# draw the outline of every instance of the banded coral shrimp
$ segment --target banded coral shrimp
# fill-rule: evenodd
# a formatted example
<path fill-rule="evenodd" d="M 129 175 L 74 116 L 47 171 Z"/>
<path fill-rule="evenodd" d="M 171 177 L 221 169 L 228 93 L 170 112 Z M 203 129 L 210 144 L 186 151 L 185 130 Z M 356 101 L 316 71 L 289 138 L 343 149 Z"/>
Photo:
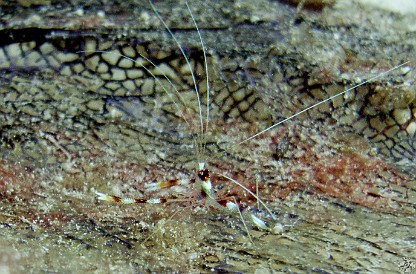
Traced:
<path fill-rule="evenodd" d="M 192 80 L 197 104 L 197 108 L 196 113 L 199 118 L 198 132 L 193 132 L 193 139 L 198 165 L 197 177 L 189 180 L 173 179 L 173 180 L 149 183 L 145 186 L 148 191 L 154 191 L 186 183 L 195 183 L 200 191 L 200 196 L 206 198 L 211 205 L 217 208 L 225 207 L 229 211 L 238 212 L 249 237 L 252 240 L 240 209 L 239 203 L 234 196 L 224 198 L 217 200 L 214 195 L 210 172 L 205 166 L 206 150 L 206 139 L 205 135 L 209 127 L 210 115 L 210 86 L 206 51 L 202 37 L 197 24 L 190 8 L 186 1 L 187 8 L 197 31 L 201 44 L 205 68 L 206 82 L 206 105 L 205 114 L 203 114 L 202 101 L 196 78 L 193 71 L 193 68 L 180 43 L 160 15 L 157 9 L 151 1 L 148 1 L 152 9 L 176 43 L 184 58 Z M 94 50 L 90 51 L 81 51 L 87 54 L 90 53 L 100 53 L 115 56 L 117 59 L 121 57 L 140 66 L 155 79 L 174 105 L 177 112 L 192 132 L 191 122 L 188 122 L 187 118 L 191 109 L 173 82 L 163 70 L 149 59 L 138 52 L 139 56 L 155 68 L 155 72 L 153 72 L 144 65 L 125 55 L 101 50 Z M 155 198 L 124 198 L 105 194 L 100 192 L 96 192 L 100 200 L 124 204 L 139 204 L 143 203 L 160 204 L 170 202 L 180 202 L 183 200 L 177 199 Z M 254 197 L 258 204 L 262 206 L 269 213 L 271 218 L 276 218 L 272 212 L 264 202 L 258 197 L 258 193 L 255 193 L 239 182 L 223 174 L 217 174 L 220 176 L 244 190 L 245 192 Z M 265 222 L 253 214 L 249 214 L 251 219 L 259 228 L 269 230 Z M 173 95 L 156 76 L 155 74 L 161 74 L 173 89 Z M 180 108 L 179 104 L 184 105 L 184 111 Z"/>
<path fill-rule="evenodd" d="M 209 92 L 209 83 L 205 91 L 207 92 L 206 107 L 206 115 L 203 115 L 201 99 L 196 78 L 192 73 L 193 69 L 182 47 L 168 26 L 159 14 L 152 2 L 150 2 L 152 8 L 176 43 L 185 59 L 187 68 L 191 73 L 191 82 L 193 82 L 194 91 L 193 96 L 196 96 L 197 106 L 196 111 L 187 106 L 173 82 L 169 78 L 166 73 L 161 73 L 161 69 L 157 68 L 155 64 L 145 56 L 141 55 L 141 58 L 155 68 L 155 72 L 145 69 L 158 83 L 173 102 L 177 111 L 177 116 L 182 117 L 189 128 L 199 128 L 198 133 L 192 132 L 196 137 L 193 142 L 197 152 L 197 157 L 205 154 L 199 149 L 205 149 L 206 141 L 204 135 L 207 131 L 209 118 L 210 101 Z M 215 202 L 214 194 L 212 193 L 211 178 L 208 170 L 205 165 L 205 160 L 198 160 L 198 178 L 194 179 L 177 179 L 147 184 L 147 190 L 154 191 L 173 186 L 185 184 L 185 182 L 197 182 L 201 190 L 200 195 L 208 197 L 214 203 L 214 207 L 220 208 L 219 204 Z M 235 142 L 236 145 L 241 145 L 274 128 L 314 108 L 320 107 L 324 104 L 348 93 L 382 76 L 408 64 L 408 61 L 401 64 L 390 69 L 346 90 L 333 92 L 334 90 L 328 92 L 331 96 L 318 102 L 297 112 L 257 133 L 238 142 Z M 179 201 L 184 201 L 180 199 L 152 198 L 145 197 L 141 198 L 124 198 L 97 192 L 99 199 L 107 201 L 125 204 L 136 204 L 147 203 L 156 204 Z M 257 195 L 230 176 L 222 173 L 217 173 L 217 178 L 221 177 L 230 183 L 243 187 L 244 191 L 254 197 L 254 200 L 263 205 L 273 217 L 272 212 Z M 136 63 L 136 60 L 124 54 L 92 49 L 92 51 L 85 51 L 86 54 L 95 53 L 107 55 L 106 59 L 113 55 L 117 60 L 121 59 Z M 154 74 L 161 74 L 167 81 L 169 86 L 173 87 L 174 93 L 177 98 L 175 102 L 168 90 L 157 78 Z M 256 226 L 266 230 L 270 230 L 262 220 L 251 214 L 250 216 Z M 208 69 L 203 41 L 196 22 L 194 21 L 202 46 L 205 65 L 205 72 L 208 76 Z M 230 196 L 222 201 L 230 207 L 236 208 L 238 203 L 234 196 Z M 190 117 L 189 112 L 196 114 L 198 122 L 196 126 L 186 119 Z M 321 187 L 323 192 L 329 192 L 332 190 L 324 190 L 324 186 L 317 185 L 317 189 Z M 278 225 L 275 229 L 281 231 L 282 226 Z M 188 7 L 191 17 L 195 20 L 189 7 Z M 178 106 L 183 104 L 184 110 Z M 336 189 L 333 196 L 337 196 Z M 295 189 L 299 186 L 290 186 Z M 210 83 L 207 77 L 206 82 Z"/>

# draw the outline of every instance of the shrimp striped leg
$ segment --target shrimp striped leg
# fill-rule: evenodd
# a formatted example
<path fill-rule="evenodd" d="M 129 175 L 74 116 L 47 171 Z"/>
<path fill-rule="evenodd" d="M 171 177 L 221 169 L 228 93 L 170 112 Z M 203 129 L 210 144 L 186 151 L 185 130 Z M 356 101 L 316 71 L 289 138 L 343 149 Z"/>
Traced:
<path fill-rule="evenodd" d="M 113 195 L 110 195 L 99 192 L 95 192 L 95 193 L 98 197 L 99 200 L 116 203 L 125 204 L 140 204 L 144 203 L 155 204 L 160 204 L 168 202 L 168 199 L 164 198 L 126 198 Z"/>
<path fill-rule="evenodd" d="M 142 197 L 138 198 L 122 197 L 114 195 L 110 195 L 96 191 L 95 193 L 98 197 L 99 200 L 115 203 L 124 204 L 142 204 L 146 203 L 151 204 L 161 204 L 171 202 L 181 202 L 189 200 L 181 199 L 154 198 Z M 148 183 L 144 185 L 146 192 L 152 192 L 168 188 L 175 186 L 182 185 L 191 184 L 195 182 L 195 179 L 189 179 L 191 180 L 183 179 L 173 179 L 171 180 Z"/>
<path fill-rule="evenodd" d="M 214 194 L 213 196 L 212 189 L 211 180 L 208 169 L 205 169 L 203 165 L 200 166 L 203 168 L 198 171 L 198 179 L 175 179 L 164 181 L 148 183 L 144 185 L 146 191 L 157 191 L 175 186 L 182 185 L 192 184 L 197 182 L 200 187 L 202 197 L 208 197 L 214 199 Z M 170 202 L 178 202 L 185 201 L 182 199 L 152 198 L 144 198 L 146 197 L 137 198 L 119 197 L 121 196 L 110 195 L 96 191 L 95 194 L 97 195 L 99 200 L 116 203 L 125 204 L 140 204 L 144 203 L 155 204 L 160 204 Z"/>

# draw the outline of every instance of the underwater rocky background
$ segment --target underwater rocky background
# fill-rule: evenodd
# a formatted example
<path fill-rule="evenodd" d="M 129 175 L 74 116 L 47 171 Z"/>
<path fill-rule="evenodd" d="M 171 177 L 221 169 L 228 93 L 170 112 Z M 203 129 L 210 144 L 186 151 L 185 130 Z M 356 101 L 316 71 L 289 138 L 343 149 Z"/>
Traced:
<path fill-rule="evenodd" d="M 245 206 L 255 207 L 255 199 L 222 177 L 224 173 L 253 190 L 258 182 L 261 197 L 278 217 L 269 222 L 274 231 L 262 231 L 248 222 L 251 242 L 239 217 L 205 205 L 194 185 L 148 193 L 144 189 L 145 182 L 195 177 L 198 159 L 193 140 L 199 132 L 199 113 L 190 71 L 181 53 L 146 1 L 25 1 L 1 2 L 0 59 L 0 159 L 0 270 L 6 273 L 49 272 L 67 273 L 82 272 L 257 272 L 404 272 L 404 265 L 415 265 L 415 143 L 416 122 L 414 57 L 416 40 L 415 13 L 394 11 L 361 2 L 340 1 L 319 5 L 274 1 L 194 1 L 189 3 L 202 34 L 207 51 L 211 91 L 209 131 L 205 138 L 205 159 L 212 175 L 218 197 L 235 197 Z M 196 76 L 204 112 L 206 89 L 203 54 L 197 32 L 184 2 L 165 1 L 154 3 L 182 46 Z M 240 145 L 241 141 L 311 105 L 404 62 L 404 66 L 359 87 Z M 158 205 L 115 205 L 96 200 L 95 191 L 133 197 L 145 196 L 178 198 L 187 201 Z M 266 219 L 270 217 L 261 209 L 253 211 Z M 161 72 L 169 76 L 178 92 L 174 90 Z"/>

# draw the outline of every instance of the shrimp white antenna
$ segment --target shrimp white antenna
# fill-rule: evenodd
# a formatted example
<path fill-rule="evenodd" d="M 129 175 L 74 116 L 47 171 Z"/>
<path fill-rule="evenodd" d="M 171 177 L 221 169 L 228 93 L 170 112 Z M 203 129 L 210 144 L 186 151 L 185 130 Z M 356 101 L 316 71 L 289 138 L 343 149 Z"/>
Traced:
<path fill-rule="evenodd" d="M 260 135 L 274 128 L 279 125 L 284 123 L 298 116 L 303 113 L 320 105 L 333 99 L 361 86 L 365 84 L 373 81 L 409 63 L 411 61 L 407 61 L 405 62 L 400 64 L 369 79 L 363 82 L 358 84 L 328 98 L 310 106 L 284 119 L 261 131 L 242 141 L 236 144 L 236 145 L 240 145 L 250 140 L 255 138 Z"/>
<path fill-rule="evenodd" d="M 149 0 L 149 4 L 150 4 L 154 12 L 165 27 L 177 45 L 183 56 L 190 70 L 195 89 L 195 93 L 197 98 L 199 111 L 200 125 L 200 137 L 201 141 L 203 140 L 204 130 L 203 119 L 201 101 L 200 96 L 197 85 L 195 76 L 191 65 L 189 60 L 186 55 L 181 45 L 167 24 L 164 20 L 159 13 L 151 0 Z"/>
<path fill-rule="evenodd" d="M 250 233 L 244 218 L 240 209 L 237 201 L 235 197 L 233 195 L 234 204 L 236 205 L 236 209 L 238 212 L 241 220 L 251 243 L 253 243 L 253 240 Z"/>
<path fill-rule="evenodd" d="M 205 66 L 206 81 L 207 93 L 206 112 L 205 131 L 206 132 L 208 131 L 209 125 L 209 118 L 210 110 L 209 112 L 210 94 L 209 78 L 208 69 L 208 60 L 207 60 L 205 47 L 201 34 L 200 30 L 191 10 L 189 4 L 188 6 L 188 1 L 186 1 L 186 5 L 193 21 L 198 34 L 200 40 L 203 53 L 204 60 Z"/>

